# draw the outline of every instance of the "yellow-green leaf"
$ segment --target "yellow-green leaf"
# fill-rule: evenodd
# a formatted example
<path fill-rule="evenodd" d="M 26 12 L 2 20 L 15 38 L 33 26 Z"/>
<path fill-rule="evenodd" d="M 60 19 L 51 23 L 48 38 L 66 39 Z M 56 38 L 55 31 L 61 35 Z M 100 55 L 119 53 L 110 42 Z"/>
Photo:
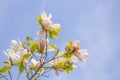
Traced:
<path fill-rule="evenodd" d="M 11 70 L 11 66 L 7 66 L 5 65 L 4 67 L 0 69 L 0 73 L 4 73 L 10 71 Z"/>
<path fill-rule="evenodd" d="M 37 20 L 40 25 L 42 25 L 42 17 L 40 16 L 38 16 Z"/>
<path fill-rule="evenodd" d="M 53 31 L 52 33 L 55 38 L 59 38 L 59 36 L 57 32 Z"/>
<path fill-rule="evenodd" d="M 66 74 L 69 74 L 69 70 L 67 69 L 64 70 Z"/>
<path fill-rule="evenodd" d="M 23 59 L 26 59 L 30 57 L 32 55 L 30 54 L 24 54 L 23 57 Z"/>
<path fill-rule="evenodd" d="M 67 46 L 70 50 L 72 47 L 72 41 L 68 41 Z"/>
<path fill-rule="evenodd" d="M 61 27 L 54 27 L 54 29 L 56 32 L 60 32 L 61 31 Z"/>
<path fill-rule="evenodd" d="M 32 37 L 28 36 L 27 35 L 26 40 L 31 41 L 32 39 Z"/>
<path fill-rule="evenodd" d="M 24 67 L 22 63 L 20 66 L 19 64 L 19 71 L 21 74 L 24 70 Z"/>
<path fill-rule="evenodd" d="M 56 49 L 56 45 L 52 44 L 50 44 L 50 47 Z"/>
<path fill-rule="evenodd" d="M 30 49 L 33 54 L 38 48 L 37 44 L 34 42 L 33 41 L 30 45 Z"/>

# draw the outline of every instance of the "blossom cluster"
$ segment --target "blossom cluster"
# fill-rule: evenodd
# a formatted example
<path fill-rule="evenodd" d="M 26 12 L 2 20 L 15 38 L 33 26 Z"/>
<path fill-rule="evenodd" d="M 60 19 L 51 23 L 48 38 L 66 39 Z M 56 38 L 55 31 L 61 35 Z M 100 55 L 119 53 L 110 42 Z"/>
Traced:
<path fill-rule="evenodd" d="M 25 73 L 28 80 L 37 80 L 37 78 L 38 78 L 45 75 L 48 71 L 53 70 L 55 71 L 56 75 L 59 75 L 60 72 L 65 72 L 68 74 L 69 72 L 74 70 L 77 66 L 74 65 L 74 63 L 79 61 L 84 62 L 87 60 L 88 54 L 86 49 L 81 49 L 80 44 L 81 43 L 77 40 L 72 41 L 68 41 L 65 46 L 64 50 L 60 50 L 55 44 L 50 43 L 49 39 L 50 40 L 54 40 L 52 39 L 57 38 L 59 37 L 59 33 L 61 30 L 60 24 L 56 23 L 55 23 L 51 20 L 52 16 L 51 13 L 49 16 L 43 11 L 40 16 L 39 15 L 37 19 L 39 26 L 40 24 L 41 28 L 37 33 L 38 36 L 41 36 L 34 39 L 31 38 L 33 37 L 28 36 L 27 35 L 26 40 L 21 42 L 20 40 L 16 41 L 17 40 L 11 40 L 11 42 L 10 49 L 5 50 L 4 53 L 8 58 L 8 61 L 5 61 L 5 66 L 1 68 L 0 69 L 0 73 L 3 78 L 7 79 L 7 77 L 4 77 L 3 73 L 9 72 L 9 74 L 11 70 L 14 66 L 19 68 L 18 69 L 20 74 L 24 72 Z M 12 80 L 12 76 L 10 74 L 10 79 Z M 51 57 L 50 59 L 50 55 L 54 55 Z"/>

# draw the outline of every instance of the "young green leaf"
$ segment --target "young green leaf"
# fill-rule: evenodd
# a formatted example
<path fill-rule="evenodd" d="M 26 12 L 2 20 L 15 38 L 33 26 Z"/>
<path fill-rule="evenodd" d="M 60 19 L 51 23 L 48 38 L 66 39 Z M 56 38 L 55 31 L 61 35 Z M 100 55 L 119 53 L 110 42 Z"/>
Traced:
<path fill-rule="evenodd" d="M 52 44 L 50 44 L 50 46 L 51 48 L 56 49 L 56 45 Z"/>
<path fill-rule="evenodd" d="M 61 28 L 59 27 L 54 27 L 54 29 L 53 27 L 54 31 L 59 32 L 61 31 Z"/>
<path fill-rule="evenodd" d="M 69 70 L 67 69 L 64 70 L 66 74 L 69 74 Z"/>
<path fill-rule="evenodd" d="M 17 66 L 21 65 L 21 64 L 20 60 L 19 62 L 16 62 L 15 65 Z"/>
<path fill-rule="evenodd" d="M 63 58 L 70 59 L 73 55 L 72 51 L 71 53 L 65 53 L 63 56 Z"/>
<path fill-rule="evenodd" d="M 55 38 L 59 38 L 59 36 L 57 32 L 53 31 L 52 33 Z"/>
<path fill-rule="evenodd" d="M 24 40 L 22 43 L 22 47 L 25 48 L 26 48 L 26 42 Z"/>
<path fill-rule="evenodd" d="M 27 59 L 32 55 L 30 54 L 24 54 L 23 57 L 23 59 Z"/>
<path fill-rule="evenodd" d="M 49 31 L 49 38 L 52 39 L 53 39 L 53 36 L 52 31 Z"/>
<path fill-rule="evenodd" d="M 27 35 L 26 40 L 31 41 L 32 39 L 32 37 L 28 36 Z"/>
<path fill-rule="evenodd" d="M 68 41 L 67 46 L 70 50 L 72 47 L 72 41 Z"/>
<path fill-rule="evenodd" d="M 0 69 L 0 73 L 4 73 L 10 71 L 11 70 L 11 66 L 6 66 L 6 65 Z"/>
<path fill-rule="evenodd" d="M 21 74 L 24 70 L 24 68 L 23 64 L 20 64 L 19 67 L 19 71 Z"/>
<path fill-rule="evenodd" d="M 38 16 L 37 20 L 40 25 L 42 25 L 42 17 L 40 16 Z"/>
<path fill-rule="evenodd" d="M 10 64 L 10 62 L 4 61 L 4 64 Z"/>
<path fill-rule="evenodd" d="M 38 48 L 37 44 L 34 42 L 33 41 L 30 45 L 30 49 L 33 54 Z"/>

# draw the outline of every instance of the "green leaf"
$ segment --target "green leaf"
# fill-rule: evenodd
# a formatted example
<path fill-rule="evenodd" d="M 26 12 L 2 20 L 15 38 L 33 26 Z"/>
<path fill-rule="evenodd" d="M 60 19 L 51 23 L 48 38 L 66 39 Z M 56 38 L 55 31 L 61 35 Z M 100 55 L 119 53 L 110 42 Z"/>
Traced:
<path fill-rule="evenodd" d="M 74 67 L 70 67 L 69 70 L 74 71 Z"/>
<path fill-rule="evenodd" d="M 35 43 L 37 42 L 32 42 L 30 45 L 30 49 L 33 54 L 38 48 L 37 44 Z"/>
<path fill-rule="evenodd" d="M 52 44 L 50 44 L 50 46 L 51 48 L 56 49 L 56 45 Z"/>
<path fill-rule="evenodd" d="M 68 41 L 67 46 L 70 50 L 72 47 L 72 41 Z"/>
<path fill-rule="evenodd" d="M 18 65 L 16 66 L 21 65 L 21 62 L 20 61 L 18 62 L 16 62 L 15 65 Z"/>
<path fill-rule="evenodd" d="M 60 62 L 55 65 L 58 67 L 63 67 L 65 64 L 65 62 Z"/>
<path fill-rule="evenodd" d="M 57 32 L 52 29 L 52 30 L 47 31 L 49 32 L 49 36 L 51 40 L 52 39 L 54 38 L 52 37 L 59 38 L 59 36 Z"/>
<path fill-rule="evenodd" d="M 66 74 L 69 74 L 69 70 L 67 69 L 64 70 Z"/>
<path fill-rule="evenodd" d="M 10 62 L 4 61 L 4 64 L 10 64 Z"/>
<path fill-rule="evenodd" d="M 23 57 L 23 59 L 26 59 L 30 57 L 32 55 L 30 54 L 24 54 Z"/>
<path fill-rule="evenodd" d="M 61 31 L 61 28 L 59 27 L 54 27 L 54 31 L 59 32 Z"/>
<path fill-rule="evenodd" d="M 40 16 L 38 16 L 37 20 L 40 25 L 42 25 L 42 17 Z"/>
<path fill-rule="evenodd" d="M 24 70 L 24 67 L 22 63 L 20 66 L 19 64 L 19 71 L 21 74 Z"/>
<path fill-rule="evenodd" d="M 22 43 L 22 47 L 25 48 L 26 48 L 26 42 L 24 40 Z"/>
<path fill-rule="evenodd" d="M 0 73 L 4 73 L 10 71 L 11 70 L 11 66 L 7 66 L 5 65 L 4 67 L 0 69 Z"/>
<path fill-rule="evenodd" d="M 57 32 L 53 31 L 52 33 L 55 38 L 59 38 L 59 36 Z"/>
<path fill-rule="evenodd" d="M 63 56 L 63 58 L 70 59 L 73 55 L 73 53 L 65 53 Z"/>
<path fill-rule="evenodd" d="M 52 31 L 49 31 L 49 38 L 52 39 L 53 39 L 53 36 Z"/>
<path fill-rule="evenodd" d="M 26 40 L 31 41 L 32 39 L 29 35 L 28 37 L 27 35 Z"/>

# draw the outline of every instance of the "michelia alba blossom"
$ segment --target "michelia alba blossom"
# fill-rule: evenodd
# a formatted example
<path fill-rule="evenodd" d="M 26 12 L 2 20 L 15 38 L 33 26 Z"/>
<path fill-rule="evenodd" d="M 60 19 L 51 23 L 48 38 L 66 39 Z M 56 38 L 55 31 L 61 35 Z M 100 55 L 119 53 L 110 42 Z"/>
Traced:
<path fill-rule="evenodd" d="M 80 61 L 85 62 L 87 59 L 88 55 L 87 50 L 83 49 L 85 50 L 80 50 L 80 45 L 79 41 L 76 41 L 76 40 L 72 42 L 72 46 L 74 50 L 73 52 L 74 54 Z"/>
<path fill-rule="evenodd" d="M 7 49 L 6 53 L 5 51 L 3 52 L 7 55 L 5 56 L 8 56 L 9 59 L 13 61 L 11 62 L 16 61 L 21 61 L 23 57 L 23 55 L 28 53 L 27 49 L 24 49 L 21 45 L 21 44 L 14 40 L 11 40 L 11 46 L 10 47 L 12 48 L 8 49 Z"/>
<path fill-rule="evenodd" d="M 51 22 L 52 15 L 50 13 L 48 17 L 47 15 L 44 11 L 41 13 L 42 25 L 43 29 L 48 30 L 52 28 L 52 20 Z"/>
<path fill-rule="evenodd" d="M 46 48 L 48 44 L 49 42 L 49 40 L 44 38 L 37 38 L 36 41 L 39 49 L 38 53 L 42 54 L 46 52 Z M 47 42 L 47 45 L 46 44 Z"/>
<path fill-rule="evenodd" d="M 46 34 L 46 31 L 53 29 L 60 28 L 60 24 L 53 24 L 52 20 L 51 22 L 52 15 L 50 13 L 48 17 L 47 15 L 44 11 L 40 14 L 42 15 L 38 17 L 38 23 L 40 21 L 42 28 L 41 30 L 37 32 L 38 35 L 42 35 Z M 47 34 L 48 34 L 48 33 L 47 32 Z"/>

